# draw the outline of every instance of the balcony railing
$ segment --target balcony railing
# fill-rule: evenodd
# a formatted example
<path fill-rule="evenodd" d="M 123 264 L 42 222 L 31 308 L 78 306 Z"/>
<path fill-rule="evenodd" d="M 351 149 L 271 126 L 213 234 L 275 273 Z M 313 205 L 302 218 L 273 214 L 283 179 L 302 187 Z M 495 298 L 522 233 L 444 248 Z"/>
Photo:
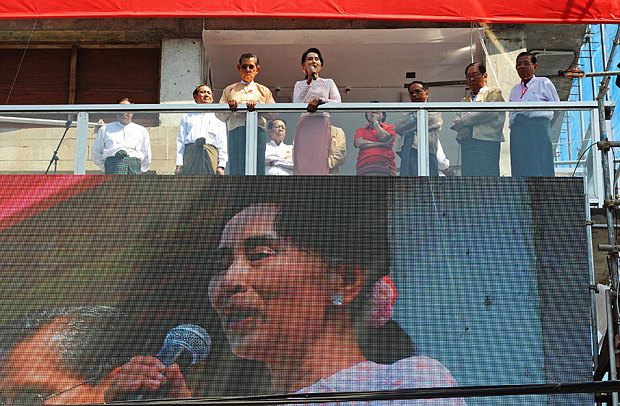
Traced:
<path fill-rule="evenodd" d="M 116 113 L 135 112 L 134 121 L 144 125 L 150 130 L 155 173 L 170 174 L 174 172 L 176 130 L 182 113 L 195 112 L 225 113 L 229 111 L 226 104 L 188 104 L 116 105 L 30 105 L 0 106 L 0 145 L 6 153 L 0 160 L 0 173 L 43 173 L 52 154 L 66 127 L 70 130 L 60 155 L 60 173 L 83 174 L 99 170 L 91 163 L 89 147 L 96 134 L 92 129 L 101 125 L 101 121 L 114 122 Z M 427 119 L 429 112 L 440 112 L 443 118 L 443 127 L 439 136 L 455 174 L 459 174 L 460 162 L 459 147 L 455 140 L 456 133 L 450 129 L 453 114 L 475 111 L 492 113 L 521 111 L 550 110 L 579 115 L 586 118 L 581 133 L 570 132 L 570 139 L 561 138 L 559 125 L 551 129 L 555 150 L 554 164 L 556 176 L 582 176 L 591 203 L 602 204 L 603 189 L 600 151 L 592 145 L 600 140 L 598 103 L 593 102 L 517 103 L 434 103 L 347 103 L 322 105 L 318 112 L 330 112 L 333 125 L 343 128 L 347 139 L 347 161 L 340 171 L 341 175 L 355 175 L 356 150 L 353 145 L 354 131 L 367 125 L 364 113 L 374 111 L 386 112 L 388 124 L 392 124 L 403 113 L 414 113 L 417 119 L 418 155 L 418 174 L 426 177 L 429 173 L 429 151 Z M 294 137 L 294 128 L 301 114 L 306 113 L 306 104 L 283 103 L 279 104 L 259 104 L 254 112 L 248 112 L 244 105 L 239 105 L 239 114 L 245 114 L 246 140 L 245 175 L 256 175 L 256 155 L 258 127 L 262 114 L 275 113 L 288 122 L 288 131 L 285 143 L 292 144 Z M 502 176 L 509 176 L 509 142 L 503 142 L 501 158 Z M 504 133 L 507 138 L 510 133 L 507 114 Z M 159 137 L 154 143 L 154 133 Z M 73 163 L 71 172 L 68 162 Z"/>

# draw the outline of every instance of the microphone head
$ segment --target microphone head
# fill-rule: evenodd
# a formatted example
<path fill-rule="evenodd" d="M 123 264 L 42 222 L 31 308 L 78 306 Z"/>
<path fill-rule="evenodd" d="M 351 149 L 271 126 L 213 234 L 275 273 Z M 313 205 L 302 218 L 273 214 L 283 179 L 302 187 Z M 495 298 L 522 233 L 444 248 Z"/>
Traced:
<path fill-rule="evenodd" d="M 166 350 L 181 349 L 185 350 L 191 359 L 186 367 L 188 367 L 202 361 L 207 357 L 210 350 L 211 342 L 210 338 L 206 331 L 200 326 L 189 324 L 182 324 L 170 330 L 165 338 L 162 350 L 158 355 L 170 352 Z M 167 363 L 162 360 L 165 364 Z"/>

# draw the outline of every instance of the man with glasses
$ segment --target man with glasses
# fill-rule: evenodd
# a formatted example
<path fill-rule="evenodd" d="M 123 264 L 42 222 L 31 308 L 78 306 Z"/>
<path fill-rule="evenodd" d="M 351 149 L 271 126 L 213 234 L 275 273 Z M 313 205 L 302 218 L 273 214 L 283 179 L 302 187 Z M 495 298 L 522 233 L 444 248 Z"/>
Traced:
<path fill-rule="evenodd" d="M 292 145 L 285 144 L 284 140 L 286 136 L 286 122 L 282 119 L 276 119 L 268 123 L 268 129 L 271 140 L 266 146 L 265 157 L 265 175 L 279 175 L 288 176 L 293 174 L 293 170 Z"/>
<path fill-rule="evenodd" d="M 236 113 L 239 103 L 246 103 L 248 111 L 253 111 L 257 103 L 275 103 L 272 93 L 266 86 L 256 83 L 254 79 L 261 69 L 259 65 L 259 60 L 257 56 L 251 53 L 245 53 L 240 56 L 237 68 L 241 77 L 241 81 L 225 87 L 219 103 L 227 103 L 232 113 L 220 113 L 216 116 L 221 120 L 226 122 L 228 127 L 228 146 L 230 175 L 245 175 L 246 121 L 245 114 Z M 257 148 L 256 154 L 257 164 L 256 169 L 258 175 L 264 175 L 266 135 L 266 119 L 274 119 L 277 114 L 265 114 L 260 116 L 258 121 Z"/>
<path fill-rule="evenodd" d="M 519 111 L 510 113 L 510 144 L 512 176 L 554 176 L 553 157 L 553 149 L 550 137 L 550 128 L 561 113 L 546 110 L 544 111 Z M 554 85 L 548 78 L 535 76 L 534 74 L 538 67 L 536 56 L 528 52 L 522 52 L 516 58 L 516 69 L 521 80 L 520 84 L 515 85 L 511 91 L 509 101 L 514 102 L 525 102 L 560 101 L 559 97 Z"/>
<path fill-rule="evenodd" d="M 0 404 L 77 404 L 104 403 L 103 395 L 116 368 L 127 362 L 132 349 L 125 345 L 126 332 L 122 322 L 123 318 L 118 309 L 105 306 L 83 306 L 56 308 L 30 313 L 22 319 L 11 322 L 4 326 L 0 335 Z"/>
<path fill-rule="evenodd" d="M 457 113 L 451 127 L 457 134 L 456 138 L 461 147 L 461 176 L 500 176 L 499 166 L 500 150 L 501 144 L 504 140 L 503 129 L 506 116 L 505 112 L 487 112 L 479 110 L 475 110 L 465 113 Z M 465 69 L 466 79 L 470 92 L 460 101 L 465 102 L 504 102 L 500 88 L 487 86 L 487 74 L 485 65 L 479 62 L 472 62 Z"/>
<path fill-rule="evenodd" d="M 396 147 L 396 151 L 399 155 L 401 159 L 400 172 L 401 176 L 418 176 L 418 150 L 417 127 L 417 111 L 403 114 L 396 122 L 394 126 L 398 137 Z M 439 176 L 438 162 L 437 155 L 439 135 L 443 124 L 442 117 L 439 112 L 428 112 L 428 139 L 429 161 L 429 176 Z M 408 91 L 411 102 L 416 103 L 427 103 L 429 96 L 429 89 L 427 84 L 421 81 L 412 81 L 408 87 Z"/>

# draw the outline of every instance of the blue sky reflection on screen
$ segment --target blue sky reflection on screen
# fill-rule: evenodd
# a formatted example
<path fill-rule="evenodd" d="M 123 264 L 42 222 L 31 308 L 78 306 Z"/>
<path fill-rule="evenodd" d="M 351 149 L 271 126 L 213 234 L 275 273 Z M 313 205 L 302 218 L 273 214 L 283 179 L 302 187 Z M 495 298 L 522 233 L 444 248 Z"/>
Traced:
<path fill-rule="evenodd" d="M 393 211 L 391 225 L 392 253 L 393 259 L 391 277 L 400 291 L 394 316 L 412 338 L 418 352 L 438 360 L 450 370 L 461 386 L 479 385 L 547 384 L 545 370 L 545 350 L 538 287 L 537 261 L 530 195 L 526 183 L 487 178 L 449 184 L 422 180 L 401 192 Z M 545 396 L 467 399 L 468 405 L 539 405 L 544 403 Z M 584 380 L 589 380 L 586 365 L 579 368 Z M 580 327 L 587 332 L 587 314 Z"/>

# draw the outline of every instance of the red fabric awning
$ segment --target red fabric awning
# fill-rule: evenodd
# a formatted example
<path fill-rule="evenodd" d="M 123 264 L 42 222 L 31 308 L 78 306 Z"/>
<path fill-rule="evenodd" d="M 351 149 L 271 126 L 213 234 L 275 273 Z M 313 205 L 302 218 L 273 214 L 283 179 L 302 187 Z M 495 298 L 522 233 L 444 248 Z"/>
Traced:
<path fill-rule="evenodd" d="M 88 18 L 139 17 L 252 17 L 355 19 L 461 22 L 469 21 L 499 23 L 614 23 L 620 20 L 620 0 L 449 0 L 445 1 L 361 0 L 320 0 L 312 3 L 286 0 L 241 1 L 237 0 L 79 0 L 2 0 L 0 6 L 0 18 Z"/>

